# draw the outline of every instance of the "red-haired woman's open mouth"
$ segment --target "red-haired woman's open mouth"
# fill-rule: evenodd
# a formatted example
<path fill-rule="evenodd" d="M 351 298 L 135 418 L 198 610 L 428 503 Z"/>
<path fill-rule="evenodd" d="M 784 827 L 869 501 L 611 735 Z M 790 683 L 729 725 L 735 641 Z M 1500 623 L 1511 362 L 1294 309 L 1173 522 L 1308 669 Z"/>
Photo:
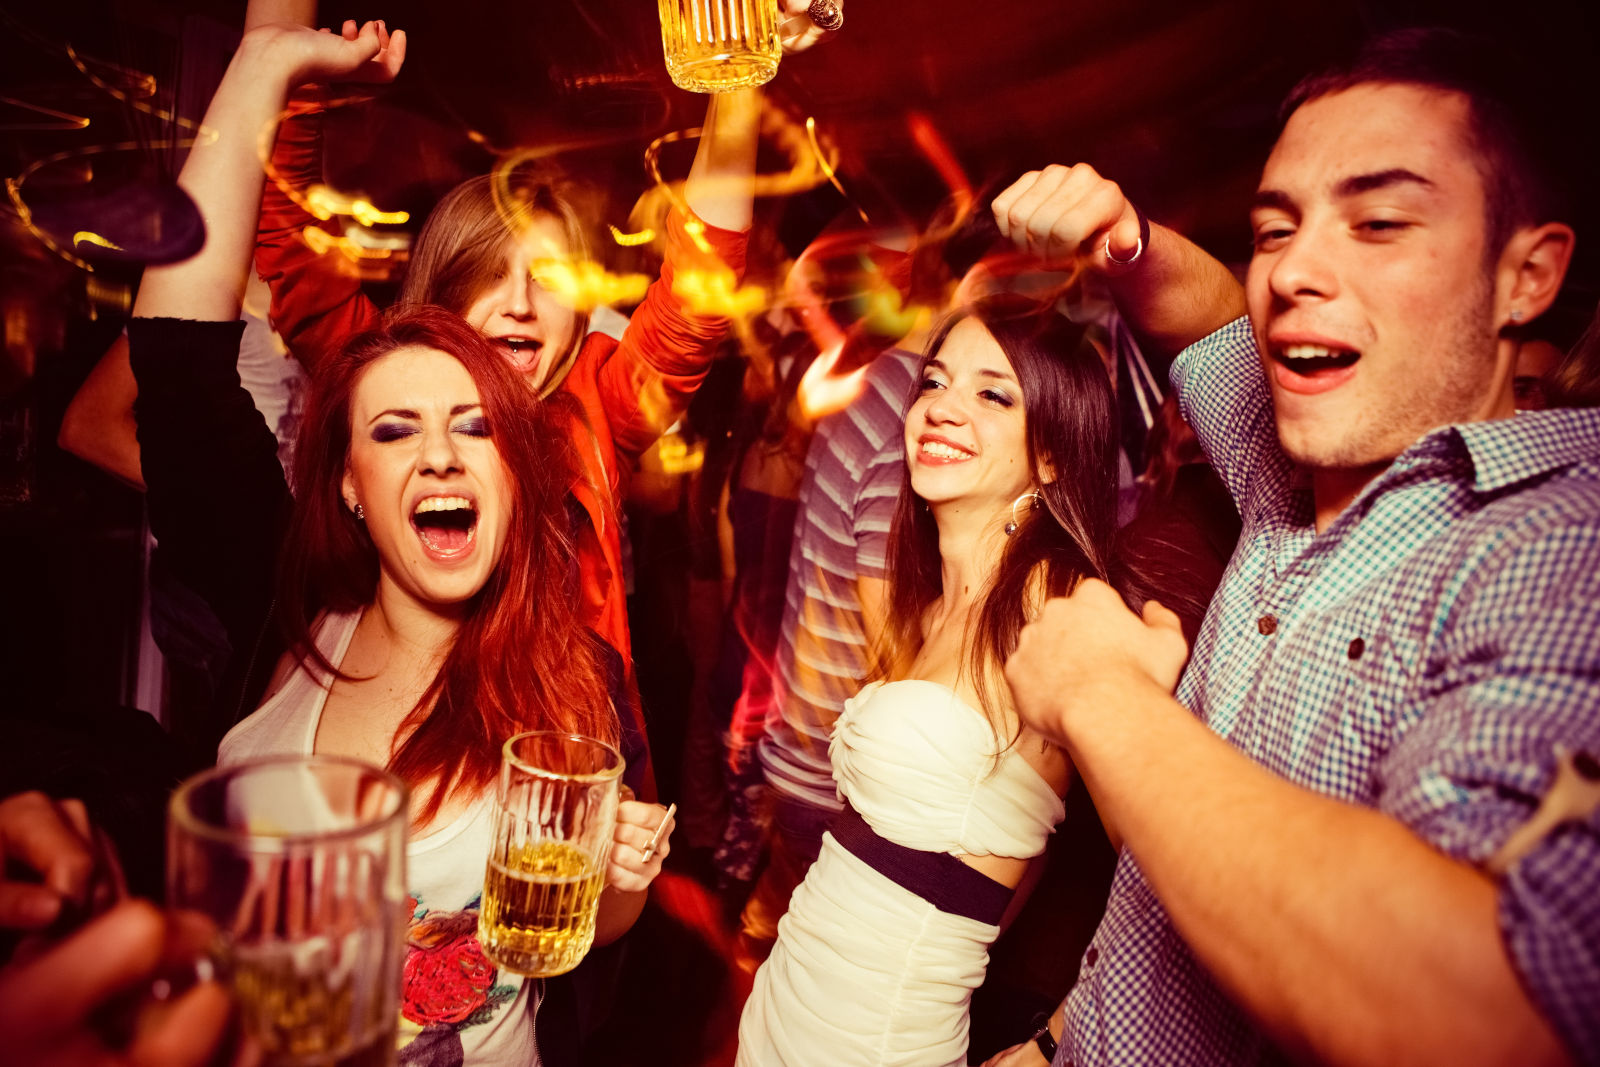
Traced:
<path fill-rule="evenodd" d="M 478 513 L 474 501 L 468 496 L 439 494 L 424 497 L 416 503 L 410 520 L 424 548 L 429 555 L 442 560 L 456 558 L 465 553 L 474 543 Z"/>

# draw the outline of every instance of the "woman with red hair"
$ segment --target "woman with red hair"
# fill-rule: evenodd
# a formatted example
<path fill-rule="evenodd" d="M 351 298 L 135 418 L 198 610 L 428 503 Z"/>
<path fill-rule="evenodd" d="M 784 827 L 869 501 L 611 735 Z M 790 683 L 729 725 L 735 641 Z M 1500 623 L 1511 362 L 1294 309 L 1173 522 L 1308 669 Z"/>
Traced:
<path fill-rule="evenodd" d="M 693 275 L 718 275 L 735 287 L 742 276 L 753 202 L 760 101 L 756 89 L 712 95 L 695 157 L 679 203 L 665 219 L 663 266 L 619 338 L 590 328 L 588 300 L 561 283 L 589 266 L 584 224 L 568 190 L 542 176 L 511 168 L 469 179 L 448 192 L 431 211 L 414 244 L 395 307 L 435 304 L 456 313 L 478 329 L 540 394 L 571 396 L 581 417 L 563 420 L 581 465 L 571 487 L 584 519 L 576 526 L 580 616 L 632 664 L 624 576 L 620 482 L 634 462 L 684 411 L 709 369 L 728 322 L 721 312 L 686 301 L 683 281 Z M 358 277 L 304 235 L 318 224 L 298 192 L 322 181 L 321 109 L 300 108 L 280 126 L 260 220 L 255 265 L 272 290 L 271 321 L 295 357 L 315 373 L 348 336 L 374 324 L 381 312 L 362 292 Z M 815 43 L 826 32 L 809 17 L 810 0 L 780 0 L 783 47 L 791 53 Z"/>
<path fill-rule="evenodd" d="M 542 402 L 481 334 L 457 316 L 436 307 L 406 312 L 349 341 L 315 378 L 296 456 L 293 499 L 277 462 L 275 442 L 232 369 L 243 325 L 237 319 L 262 173 L 254 152 L 256 133 L 274 121 L 291 84 L 306 76 L 388 78 L 399 63 L 405 39 L 372 23 L 346 38 L 279 24 L 248 31 L 205 117 L 217 139 L 196 144 L 179 179 L 208 224 L 206 246 L 195 258 L 146 272 L 128 332 L 152 528 L 185 582 L 202 595 L 229 632 L 239 708 L 252 706 L 270 669 L 264 703 L 223 739 L 221 762 L 284 754 L 337 753 L 388 766 L 414 790 L 407 875 L 414 904 L 405 967 L 401 1062 L 538 1063 L 533 1021 L 540 987 L 487 962 L 474 934 L 492 822 L 492 788 L 504 739 L 529 727 L 579 732 L 617 744 L 623 739 L 606 683 L 621 676 L 615 652 L 579 622 L 566 494 L 576 465 L 559 425 L 561 401 Z M 672 828 L 659 806 L 625 801 L 620 807 L 595 939 L 606 944 L 631 926 L 667 849 L 643 856 L 652 836 Z M 281 545 L 275 593 L 269 576 Z"/>

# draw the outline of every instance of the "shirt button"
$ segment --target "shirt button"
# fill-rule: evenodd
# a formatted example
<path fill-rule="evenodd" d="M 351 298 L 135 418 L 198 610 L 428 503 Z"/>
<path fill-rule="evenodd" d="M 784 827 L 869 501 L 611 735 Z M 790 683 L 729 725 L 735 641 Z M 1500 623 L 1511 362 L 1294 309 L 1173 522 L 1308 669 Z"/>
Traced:
<path fill-rule="evenodd" d="M 1260 617 L 1257 622 L 1258 630 L 1262 635 L 1272 635 L 1277 630 L 1277 620 L 1275 615 L 1267 614 Z"/>
<path fill-rule="evenodd" d="M 1351 661 L 1359 660 L 1363 654 L 1365 649 L 1365 644 L 1363 639 L 1358 637 L 1352 640 L 1348 647 L 1348 657 Z"/>
<path fill-rule="evenodd" d="M 1096 947 L 1091 946 L 1087 950 L 1085 957 L 1085 965 L 1090 968 L 1094 967 L 1097 962 L 1099 953 Z"/>

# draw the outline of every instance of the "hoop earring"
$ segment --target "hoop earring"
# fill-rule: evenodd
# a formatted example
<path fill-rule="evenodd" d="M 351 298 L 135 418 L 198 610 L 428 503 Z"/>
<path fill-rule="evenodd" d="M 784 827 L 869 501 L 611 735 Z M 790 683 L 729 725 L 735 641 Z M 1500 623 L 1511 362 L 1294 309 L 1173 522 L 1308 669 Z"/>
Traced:
<path fill-rule="evenodd" d="M 1017 514 L 1017 508 L 1025 500 L 1031 500 L 1028 510 L 1036 510 L 1041 504 L 1040 494 L 1034 490 L 1029 490 L 1018 497 L 1013 503 L 1011 510 L 1011 519 L 1004 525 L 1004 533 L 1009 537 L 1015 533 L 1019 525 Z"/>

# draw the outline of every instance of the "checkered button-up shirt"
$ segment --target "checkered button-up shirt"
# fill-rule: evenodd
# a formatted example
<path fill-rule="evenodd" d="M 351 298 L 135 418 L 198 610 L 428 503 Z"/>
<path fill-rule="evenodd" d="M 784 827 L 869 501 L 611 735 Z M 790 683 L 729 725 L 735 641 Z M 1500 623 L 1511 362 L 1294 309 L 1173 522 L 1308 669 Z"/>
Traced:
<path fill-rule="evenodd" d="M 1386 812 L 1450 857 L 1480 865 L 1530 816 L 1553 776 L 1557 744 L 1600 754 L 1600 411 L 1561 410 L 1443 428 L 1423 437 L 1371 483 L 1325 532 L 1315 533 L 1310 489 L 1279 447 L 1269 397 L 1249 324 L 1242 318 L 1183 353 L 1172 373 L 1185 413 L 1238 504 L 1244 527 L 1236 553 L 1204 623 L 1176 696 L 1220 735 L 1278 775 L 1307 789 Z M 1067 1004 L 1067 1027 L 1056 1064 L 1259 1064 L 1279 1057 L 1215 983 L 1179 936 L 1130 853 L 1123 852 L 1107 910 Z M 1534 1002 L 1582 1063 L 1600 1063 L 1600 816 L 1592 814 L 1550 834 L 1499 883 L 1499 924 L 1509 958 Z"/>

